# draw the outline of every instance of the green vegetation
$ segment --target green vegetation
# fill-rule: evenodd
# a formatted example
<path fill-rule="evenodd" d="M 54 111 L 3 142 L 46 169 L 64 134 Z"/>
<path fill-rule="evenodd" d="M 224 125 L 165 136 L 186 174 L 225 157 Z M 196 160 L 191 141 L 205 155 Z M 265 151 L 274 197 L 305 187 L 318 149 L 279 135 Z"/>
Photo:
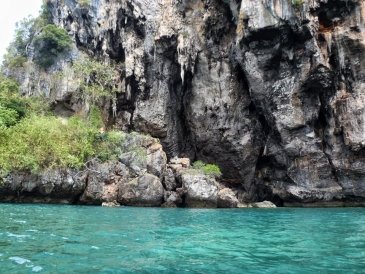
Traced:
<path fill-rule="evenodd" d="M 47 103 L 40 98 L 23 98 L 18 95 L 18 84 L 13 80 L 0 75 L 0 129 L 11 126 L 15 125 L 19 120 L 23 118 L 27 115 L 34 114 L 41 114 L 47 112 Z"/>
<path fill-rule="evenodd" d="M 91 0 L 80 0 L 78 1 L 80 6 L 83 8 L 88 8 L 91 4 Z"/>
<path fill-rule="evenodd" d="M 291 0 L 293 5 L 298 8 L 302 6 L 304 2 L 304 0 Z"/>
<path fill-rule="evenodd" d="M 76 78 L 81 79 L 80 86 L 81 91 L 91 99 L 91 102 L 95 102 L 101 97 L 105 97 L 114 98 L 117 91 L 115 84 L 116 77 L 120 77 L 119 76 L 113 65 L 105 64 L 89 58 L 84 58 L 76 62 L 73 66 Z"/>
<path fill-rule="evenodd" d="M 92 160 L 106 161 L 115 158 L 123 153 L 130 152 L 145 160 L 147 151 L 138 146 L 124 147 L 123 142 L 128 134 L 118 131 L 106 131 L 101 111 L 96 105 L 100 98 L 113 99 L 113 113 L 116 113 L 116 92 L 115 81 L 119 74 L 113 65 L 101 63 L 88 58 L 84 58 L 74 64 L 70 71 L 70 73 L 74 79 L 79 79 L 79 90 L 86 103 L 91 106 L 87 117 L 74 116 L 68 119 L 60 118 L 51 114 L 49 102 L 39 97 L 33 97 L 29 98 L 20 96 L 18 83 L 0 74 L 0 175 L 12 171 L 30 171 L 36 173 L 42 170 L 52 168 L 83 168 Z M 18 24 L 14 40 L 10 45 L 2 67 L 15 71 L 23 67 L 28 60 L 31 52 L 34 53 L 32 61 L 41 68 L 46 69 L 71 48 L 71 40 L 66 31 L 52 24 L 52 16 L 45 1 L 39 18 L 26 18 Z M 54 82 L 51 86 L 55 85 L 62 80 L 67 72 L 53 73 Z M 90 0 L 84 0 L 79 3 L 83 5 L 90 4 Z"/>
<path fill-rule="evenodd" d="M 12 69 L 13 68 L 17 68 L 22 67 L 27 60 L 27 56 L 29 47 L 37 31 L 39 24 L 39 20 L 38 22 L 36 18 L 28 17 L 17 23 L 16 27 L 14 40 L 10 44 L 4 57 L 3 65 L 8 68 Z"/>
<path fill-rule="evenodd" d="M 24 66 L 29 56 L 30 50 L 34 49 L 34 59 L 33 61 L 41 67 L 45 69 L 52 65 L 57 57 L 69 50 L 71 46 L 71 40 L 66 31 L 52 24 L 52 16 L 48 8 L 48 3 L 46 0 L 42 7 L 40 14 L 37 18 L 28 17 L 17 23 L 14 39 L 8 48 L 7 52 L 4 57 L 3 66 L 12 69 L 20 68 Z"/>
<path fill-rule="evenodd" d="M 0 137 L 1 142 L 0 147 L 0 166 L 3 171 L 18 170 L 28 170 L 36 172 L 42 169 L 61 167 L 81 168 L 89 160 L 100 156 L 101 160 L 106 160 L 113 157 L 117 151 L 123 136 L 122 132 L 110 132 L 102 134 L 94 127 L 86 121 L 76 117 L 66 120 L 51 116 L 43 116 L 33 115 L 22 120 L 14 126 L 2 131 Z"/>
<path fill-rule="evenodd" d="M 221 171 L 218 165 L 214 164 L 207 164 L 199 160 L 193 163 L 193 169 L 199 170 L 203 172 L 205 174 L 210 176 L 219 177 L 222 175 Z"/>
<path fill-rule="evenodd" d="M 92 159 L 98 159 L 102 161 L 114 159 L 123 152 L 122 142 L 125 138 L 125 133 L 118 131 L 103 132 L 104 125 L 100 110 L 92 106 L 88 118 L 82 118 L 74 116 L 69 119 L 58 118 L 51 115 L 45 103 L 39 98 L 25 98 L 17 95 L 18 89 L 17 83 L 1 75 L 0 80 L 0 172 L 4 173 L 15 170 L 19 170 L 37 172 L 44 169 L 64 167 L 77 168 L 82 168 L 86 163 Z"/>
<path fill-rule="evenodd" d="M 57 57 L 66 52 L 70 49 L 72 41 L 65 30 L 54 25 L 48 24 L 42 29 L 41 33 L 34 38 L 34 43 L 35 53 L 34 60 L 39 66 L 43 68 L 47 68 L 54 64 Z"/>

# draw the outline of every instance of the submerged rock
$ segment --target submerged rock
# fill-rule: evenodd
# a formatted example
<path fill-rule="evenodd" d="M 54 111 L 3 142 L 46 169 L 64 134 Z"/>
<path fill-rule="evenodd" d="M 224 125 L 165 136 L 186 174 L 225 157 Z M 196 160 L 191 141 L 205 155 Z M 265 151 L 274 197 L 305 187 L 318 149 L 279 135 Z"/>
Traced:
<path fill-rule="evenodd" d="M 110 202 L 104 202 L 102 203 L 102 207 L 118 207 L 121 205 L 116 201 L 112 201 Z"/>
<path fill-rule="evenodd" d="M 251 204 L 253 208 L 276 208 L 276 205 L 273 203 L 269 201 L 265 201 L 261 202 L 253 203 Z"/>

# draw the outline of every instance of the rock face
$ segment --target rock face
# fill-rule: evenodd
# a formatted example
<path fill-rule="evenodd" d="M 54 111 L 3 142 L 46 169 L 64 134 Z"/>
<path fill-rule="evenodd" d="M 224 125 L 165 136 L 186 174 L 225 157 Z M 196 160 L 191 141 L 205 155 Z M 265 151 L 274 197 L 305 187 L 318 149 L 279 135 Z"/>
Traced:
<path fill-rule="evenodd" d="M 217 207 L 218 195 L 218 183 L 212 178 L 203 174 L 197 173 L 190 171 L 185 171 L 180 174 L 183 188 L 186 194 L 185 198 L 185 202 L 188 207 Z"/>
<path fill-rule="evenodd" d="M 34 175 L 23 172 L 14 172 L 9 174 L 0 181 L 0 200 L 10 202 L 14 201 L 23 202 L 43 202 L 72 203 L 78 200 L 78 198 L 83 192 L 86 186 L 86 175 L 69 170 L 50 170 L 42 173 L 38 175 Z"/>
<path fill-rule="evenodd" d="M 123 204 L 133 206 L 159 206 L 162 204 L 164 195 L 164 190 L 160 180 L 155 176 L 150 174 L 146 174 L 126 183 L 122 184 L 120 188 L 118 200 Z"/>
<path fill-rule="evenodd" d="M 80 6 L 76 0 L 48 0 L 48 5 L 52 12 L 54 23 L 66 29 L 74 39 L 79 54 L 83 52 L 109 62 L 117 62 L 120 73 L 116 120 L 118 127 L 147 133 L 159 139 L 169 159 L 180 156 L 217 163 L 223 171 L 223 179 L 240 187 L 239 202 L 271 200 L 278 204 L 322 203 L 343 202 L 365 204 L 365 2 L 361 0 L 316 0 L 300 1 L 278 0 L 274 1 L 260 0 L 163 0 L 157 1 L 135 0 L 93 0 L 89 6 Z M 168 191 L 175 191 L 179 186 L 174 176 L 179 166 L 166 167 L 166 158 L 160 146 L 150 146 L 145 162 L 140 164 L 133 153 L 121 155 L 120 162 L 127 166 L 133 176 L 141 176 L 147 172 L 160 179 Z M 202 197 L 210 197 L 206 203 L 210 205 L 235 203 L 228 190 L 223 192 L 208 180 L 186 177 L 182 176 L 187 192 L 187 203 L 194 204 Z M 114 184 L 94 187 L 94 178 L 87 187 L 89 193 L 103 193 Z M 74 109 L 81 108 L 72 102 L 68 96 L 67 103 Z"/>

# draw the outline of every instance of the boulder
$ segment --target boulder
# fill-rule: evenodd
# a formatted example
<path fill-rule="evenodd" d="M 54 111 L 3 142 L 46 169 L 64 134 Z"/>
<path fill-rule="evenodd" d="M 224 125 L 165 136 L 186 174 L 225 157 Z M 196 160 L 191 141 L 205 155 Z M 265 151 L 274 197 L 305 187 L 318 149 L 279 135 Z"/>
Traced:
<path fill-rule="evenodd" d="M 164 177 L 164 185 L 165 189 L 170 191 L 174 190 L 179 186 L 178 181 L 177 181 L 174 173 L 172 169 L 171 168 L 167 168 Z"/>
<path fill-rule="evenodd" d="M 157 143 L 148 147 L 147 152 L 147 172 L 156 176 L 160 178 L 162 178 L 166 170 L 167 159 L 166 154 L 163 150 L 162 145 L 158 143 Z"/>
<path fill-rule="evenodd" d="M 80 203 L 91 204 L 101 204 L 104 202 L 112 202 L 117 200 L 119 184 L 120 180 L 127 180 L 129 177 L 129 171 L 127 167 L 123 164 L 119 162 L 115 161 L 110 161 L 103 163 L 99 164 L 95 164 L 88 169 L 88 183 L 86 188 L 84 192 L 80 198 Z"/>
<path fill-rule="evenodd" d="M 161 206 L 166 207 L 174 207 L 181 206 L 183 202 L 182 195 L 183 193 L 180 191 L 165 191 L 164 195 L 164 199 L 165 203 Z"/>
<path fill-rule="evenodd" d="M 252 207 L 255 208 L 276 208 L 276 205 L 273 203 L 269 201 L 264 201 L 262 202 L 252 203 Z"/>
<path fill-rule="evenodd" d="M 235 194 L 231 189 L 227 188 L 222 188 L 218 193 L 218 207 L 221 208 L 237 208 L 239 203 L 239 202 Z"/>
<path fill-rule="evenodd" d="M 134 206 L 159 206 L 163 203 L 164 190 L 161 182 L 159 178 L 151 174 L 146 174 L 127 182 L 122 182 L 119 189 L 118 202 L 123 205 Z"/>
<path fill-rule="evenodd" d="M 120 207 L 120 204 L 119 203 L 115 201 L 110 201 L 112 202 L 104 202 L 102 203 L 102 207 Z"/>
<path fill-rule="evenodd" d="M 183 172 L 180 177 L 182 182 L 182 185 L 186 193 L 185 200 L 186 207 L 216 208 L 218 200 L 218 184 L 214 178 L 191 170 L 186 170 L 188 171 Z"/>

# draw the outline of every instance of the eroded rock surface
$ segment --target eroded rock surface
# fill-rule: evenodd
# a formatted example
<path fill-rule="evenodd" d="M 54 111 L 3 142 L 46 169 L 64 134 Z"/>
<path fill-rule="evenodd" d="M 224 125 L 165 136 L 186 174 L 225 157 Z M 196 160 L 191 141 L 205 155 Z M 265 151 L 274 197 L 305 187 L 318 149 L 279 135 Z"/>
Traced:
<path fill-rule="evenodd" d="M 145 145 L 147 156 L 141 160 L 138 151 L 128 152 L 119 159 L 136 179 L 147 172 L 156 176 L 168 191 L 176 192 L 180 185 L 175 176 L 183 167 L 181 163 L 171 163 L 166 167 L 167 158 L 184 157 L 217 163 L 223 171 L 223 179 L 241 190 L 236 195 L 240 203 L 269 200 L 281 205 L 288 203 L 320 203 L 364 204 L 365 198 L 365 2 L 361 0 L 268 1 L 264 0 L 201 0 L 197 1 L 177 0 L 146 1 L 142 0 L 103 0 L 91 1 L 89 6 L 80 6 L 76 0 L 49 0 L 48 4 L 52 12 L 54 22 L 67 30 L 74 39 L 76 47 L 70 60 L 81 54 L 88 54 L 105 61 L 117 63 L 120 75 L 116 84 L 119 88 L 115 121 L 117 126 L 125 130 L 131 129 L 149 134 L 161 140 L 161 144 Z M 191 205 L 201 197 L 212 197 L 207 204 L 229 206 L 236 203 L 231 191 L 219 189 L 208 180 L 187 175 L 181 180 L 188 190 L 186 198 Z M 65 98 L 65 92 L 58 92 L 58 104 L 66 101 L 71 110 L 83 110 L 69 89 Z M 93 187 L 93 179 L 87 189 L 103 198 L 107 183 Z M 106 112 L 110 111 L 110 104 L 105 104 Z M 32 188 L 29 184 L 18 189 Z M 61 62 L 59 68 L 68 67 Z"/>

